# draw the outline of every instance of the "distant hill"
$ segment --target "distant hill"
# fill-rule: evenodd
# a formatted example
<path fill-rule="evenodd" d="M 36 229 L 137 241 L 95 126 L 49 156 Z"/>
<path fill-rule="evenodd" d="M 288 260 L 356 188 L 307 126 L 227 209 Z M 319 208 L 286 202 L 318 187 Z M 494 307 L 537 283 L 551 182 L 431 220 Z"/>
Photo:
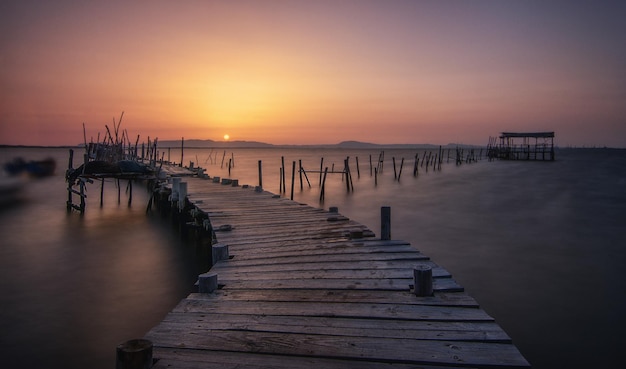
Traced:
<path fill-rule="evenodd" d="M 278 148 L 333 148 L 356 149 L 382 149 L 386 148 L 393 149 L 438 149 L 440 145 L 428 144 L 379 144 L 356 141 L 343 141 L 336 144 L 296 145 L 275 145 L 267 143 L 255 141 L 216 141 L 208 139 L 204 140 L 198 139 L 184 139 L 184 148 L 269 148 L 273 147 Z M 158 146 L 162 148 L 167 147 L 178 148 L 182 145 L 180 140 L 165 140 L 158 142 Z M 466 147 L 478 147 L 480 146 L 449 143 L 441 146 L 445 148 Z"/>

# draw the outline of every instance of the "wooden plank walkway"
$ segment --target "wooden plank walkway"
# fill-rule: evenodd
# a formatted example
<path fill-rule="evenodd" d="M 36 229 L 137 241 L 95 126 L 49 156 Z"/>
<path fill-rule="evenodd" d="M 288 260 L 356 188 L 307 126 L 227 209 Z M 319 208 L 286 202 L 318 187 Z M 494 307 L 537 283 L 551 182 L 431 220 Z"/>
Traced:
<path fill-rule="evenodd" d="M 218 262 L 210 271 L 218 275 L 219 290 L 208 294 L 192 293 L 177 305 L 162 322 L 145 335 L 154 345 L 155 368 L 411 368 L 470 367 L 509 368 L 529 366 L 509 337 L 451 277 L 450 273 L 430 260 L 406 242 L 396 240 L 384 241 L 373 237 L 349 238 L 359 229 L 368 237 L 374 234 L 364 226 L 342 216 L 250 188 L 229 186 L 198 178 L 187 178 L 188 199 L 199 209 L 208 214 L 220 244 L 228 244 L 230 259 Z M 412 292 L 413 269 L 418 263 L 432 266 L 434 296 L 418 297 Z"/>

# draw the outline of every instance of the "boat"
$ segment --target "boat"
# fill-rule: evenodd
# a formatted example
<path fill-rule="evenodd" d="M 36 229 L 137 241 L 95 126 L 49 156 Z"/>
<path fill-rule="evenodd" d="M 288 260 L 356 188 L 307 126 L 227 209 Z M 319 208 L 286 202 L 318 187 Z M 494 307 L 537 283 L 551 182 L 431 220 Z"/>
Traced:
<path fill-rule="evenodd" d="M 45 177 L 54 175 L 56 167 L 56 161 L 51 157 L 41 160 L 35 160 L 27 161 L 20 157 L 18 157 L 4 164 L 4 169 L 9 175 L 14 176 L 20 175 L 25 173 L 34 177 Z"/>

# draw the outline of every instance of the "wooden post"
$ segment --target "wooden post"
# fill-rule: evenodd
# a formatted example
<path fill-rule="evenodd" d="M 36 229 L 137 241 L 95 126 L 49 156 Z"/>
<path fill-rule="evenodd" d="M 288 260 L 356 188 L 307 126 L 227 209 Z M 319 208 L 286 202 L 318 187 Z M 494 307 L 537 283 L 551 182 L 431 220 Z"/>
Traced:
<path fill-rule="evenodd" d="M 218 277 L 217 273 L 205 273 L 198 276 L 199 288 L 199 293 L 211 293 L 218 289 Z"/>
<path fill-rule="evenodd" d="M 394 179 L 397 179 L 397 177 L 396 162 L 395 157 L 392 157 L 393 166 L 394 172 Z"/>
<path fill-rule="evenodd" d="M 415 178 L 418 174 L 418 163 L 419 159 L 418 157 L 418 153 L 415 154 L 414 163 L 413 174 Z"/>
<path fill-rule="evenodd" d="M 180 165 L 178 166 L 182 167 L 183 163 L 184 153 L 184 137 L 182 137 L 181 140 L 181 158 Z"/>
<path fill-rule="evenodd" d="M 85 210 L 86 204 L 85 200 L 86 196 L 85 191 L 85 183 L 83 178 L 80 178 L 80 213 L 83 214 Z"/>
<path fill-rule="evenodd" d="M 72 210 L 73 201 L 72 196 L 72 190 L 73 184 L 69 183 L 68 184 L 68 199 L 66 205 L 68 213 Z M 69 149 L 69 155 L 68 168 L 66 177 L 73 168 L 73 153 L 74 153 L 73 149 Z"/>
<path fill-rule="evenodd" d="M 348 175 L 349 171 L 348 162 L 349 159 L 345 159 L 344 162 L 344 172 L 346 180 L 347 192 L 350 192 L 350 181 Z"/>
<path fill-rule="evenodd" d="M 382 207 L 381 208 L 381 240 L 390 240 L 391 238 L 391 208 L 388 206 L 384 206 Z"/>
<path fill-rule="evenodd" d="M 433 289 L 432 268 L 428 265 L 419 265 L 414 268 L 414 292 L 416 296 L 424 297 L 425 296 L 433 296 Z"/>
<path fill-rule="evenodd" d="M 377 181 L 378 167 L 377 167 L 375 168 L 374 169 L 375 185 L 376 187 L 377 185 Z"/>
<path fill-rule="evenodd" d="M 360 178 L 360 170 L 359 165 L 358 156 L 355 157 L 356 162 L 357 172 L 357 178 Z"/>
<path fill-rule="evenodd" d="M 148 369 L 152 367 L 153 361 L 152 357 L 153 353 L 153 345 L 151 341 L 143 339 L 134 339 L 125 342 L 118 345 L 116 351 L 116 369 Z"/>
<path fill-rule="evenodd" d="M 299 159 L 299 178 L 301 191 L 303 190 L 303 186 L 302 173 L 303 170 L 302 165 L 302 161 L 303 160 Z"/>
<path fill-rule="evenodd" d="M 281 169 L 282 167 L 281 178 L 282 188 L 284 192 L 286 192 L 285 177 L 285 171 L 284 156 L 281 156 Z"/>
<path fill-rule="evenodd" d="M 185 205 L 185 199 L 187 195 L 187 182 L 180 182 L 179 187 L 179 203 L 178 201 L 179 209 L 182 211 Z"/>
<path fill-rule="evenodd" d="M 325 182 L 328 171 L 328 167 L 326 167 L 324 171 L 323 180 L 321 186 L 320 196 L 320 200 L 321 202 L 324 198 L 325 188 Z"/>
<path fill-rule="evenodd" d="M 129 191 L 128 206 L 131 206 L 132 202 L 132 189 L 133 191 L 132 179 L 129 179 L 128 186 Z"/>
<path fill-rule="evenodd" d="M 290 199 L 293 200 L 294 196 L 294 190 L 295 178 L 295 174 L 296 162 L 294 161 L 293 160 L 292 165 L 291 191 Z"/>
<path fill-rule="evenodd" d="M 181 177 L 173 177 L 171 178 L 172 184 L 172 196 L 173 200 L 177 200 L 179 197 L 179 188 L 181 181 Z"/>
<path fill-rule="evenodd" d="M 321 188 L 322 182 L 323 165 L 324 158 L 322 157 L 321 157 L 320 167 L 319 176 L 319 185 Z"/>
<path fill-rule="evenodd" d="M 402 173 L 404 158 L 401 158 L 400 168 L 398 176 L 398 181 L 400 181 L 400 178 Z"/>
<path fill-rule="evenodd" d="M 369 160 L 370 174 L 370 178 L 373 174 L 372 159 L 371 153 L 369 156 Z"/>
<path fill-rule="evenodd" d="M 104 178 L 101 179 L 101 183 L 100 200 L 100 207 L 103 207 L 103 194 L 104 182 Z"/>
<path fill-rule="evenodd" d="M 260 160 L 258 160 L 258 169 L 259 183 L 259 187 L 263 188 L 262 187 L 262 161 Z"/>
<path fill-rule="evenodd" d="M 219 243 L 212 245 L 211 256 L 212 254 L 212 264 L 215 265 L 218 261 L 227 260 L 229 259 L 229 250 L 228 245 Z"/>

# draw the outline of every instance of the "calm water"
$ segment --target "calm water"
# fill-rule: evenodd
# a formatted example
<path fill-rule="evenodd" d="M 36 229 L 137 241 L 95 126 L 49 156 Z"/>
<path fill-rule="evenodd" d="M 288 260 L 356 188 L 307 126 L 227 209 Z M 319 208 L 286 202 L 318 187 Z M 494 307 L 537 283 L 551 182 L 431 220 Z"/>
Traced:
<path fill-rule="evenodd" d="M 238 179 L 241 184 L 258 185 L 258 160 L 262 160 L 264 189 L 279 194 L 279 169 L 284 155 L 287 175 L 285 196 L 290 197 L 292 162 L 300 160 L 309 172 L 310 189 L 305 178 L 302 191 L 296 174 L 294 200 L 320 207 L 337 206 L 343 214 L 366 225 L 379 235 L 381 206 L 392 206 L 392 238 L 406 240 L 446 268 L 506 331 L 534 368 L 577 367 L 619 367 L 621 349 L 625 347 L 626 278 L 621 275 L 626 261 L 626 150 L 560 150 L 556 162 L 481 162 L 456 166 L 445 155 L 441 172 L 420 167 L 417 178 L 412 173 L 415 150 L 385 150 L 384 170 L 376 185 L 369 169 L 369 155 L 376 164 L 380 151 L 365 150 L 261 149 L 185 150 L 185 164 L 191 160 L 207 169 L 209 175 Z M 18 154 L 36 160 L 52 152 L 60 161 L 59 176 L 29 183 L 26 199 L 20 204 L 0 211 L 1 256 L 0 325 L 2 358 L 7 358 L 13 367 L 54 367 L 66 362 L 65 367 L 113 368 L 116 344 L 144 334 L 190 291 L 198 269 L 191 259 L 191 253 L 158 216 L 145 216 L 146 194 L 135 186 L 133 207 L 128 208 L 122 187 L 122 204 L 117 204 L 117 191 L 112 182 L 105 185 L 105 206 L 99 209 L 99 186 L 91 185 L 87 215 L 65 214 L 66 191 L 62 175 L 67 161 L 67 150 L 22 149 Z M 319 202 L 319 159 L 324 156 L 324 166 L 340 170 L 346 156 L 350 156 L 355 191 L 348 194 L 340 173 L 327 176 L 325 202 Z M 401 180 L 395 182 L 392 158 L 396 158 L 398 173 L 401 159 L 405 159 Z M 3 161 L 11 159 L 16 149 L 0 151 Z M 180 160 L 180 151 L 170 150 L 171 160 Z M 227 167 L 229 159 L 235 159 L 229 175 Z M 356 157 L 359 161 L 360 177 L 356 175 Z"/>

